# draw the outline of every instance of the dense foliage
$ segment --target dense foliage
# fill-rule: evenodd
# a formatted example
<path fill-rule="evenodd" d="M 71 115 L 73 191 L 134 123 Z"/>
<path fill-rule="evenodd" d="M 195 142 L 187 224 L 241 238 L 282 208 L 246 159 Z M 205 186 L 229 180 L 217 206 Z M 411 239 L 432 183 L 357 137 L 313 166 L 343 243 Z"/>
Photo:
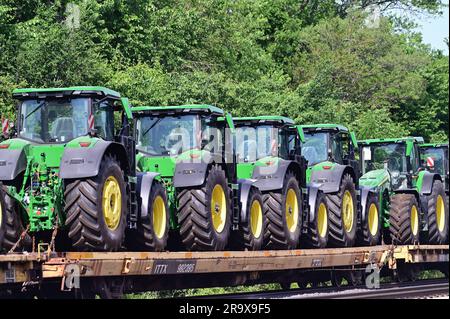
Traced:
<path fill-rule="evenodd" d="M 14 107 L 10 91 L 17 87 L 48 87 L 72 85 L 104 85 L 119 91 L 136 105 L 150 104 L 211 103 L 230 111 L 235 115 L 278 114 L 292 117 L 299 123 L 338 122 L 355 129 L 359 138 L 407 135 L 420 135 L 436 141 L 448 139 L 448 103 L 449 57 L 432 50 L 421 42 L 420 35 L 413 33 L 408 23 L 389 18 L 387 12 L 393 8 L 439 14 L 441 1 L 419 0 L 195 0 L 33 0 L 0 0 L 0 109 L 3 116 L 12 117 Z M 385 18 L 369 23 L 367 11 L 377 4 Z"/>

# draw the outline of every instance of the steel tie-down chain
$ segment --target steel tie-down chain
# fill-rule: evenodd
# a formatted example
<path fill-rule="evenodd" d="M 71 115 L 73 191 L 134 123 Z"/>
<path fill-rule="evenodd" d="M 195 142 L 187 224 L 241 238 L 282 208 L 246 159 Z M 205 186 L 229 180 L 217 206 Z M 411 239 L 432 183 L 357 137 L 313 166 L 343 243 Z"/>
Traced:
<path fill-rule="evenodd" d="M 18 246 L 25 237 L 29 230 L 30 226 L 30 223 L 22 233 L 17 241 L 13 246 L 8 252 L 9 253 L 13 253 Z"/>

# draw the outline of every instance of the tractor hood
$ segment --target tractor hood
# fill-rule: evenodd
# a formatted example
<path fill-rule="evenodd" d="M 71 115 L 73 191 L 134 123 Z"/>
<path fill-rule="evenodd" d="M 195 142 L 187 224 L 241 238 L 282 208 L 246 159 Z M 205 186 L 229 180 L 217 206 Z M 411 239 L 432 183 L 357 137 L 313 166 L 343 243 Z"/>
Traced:
<path fill-rule="evenodd" d="M 369 171 L 360 178 L 360 185 L 362 186 L 371 187 L 369 188 L 379 187 L 386 183 L 390 183 L 390 176 L 387 170 L 383 169 Z"/>
<path fill-rule="evenodd" d="M 311 181 L 311 177 L 313 172 L 322 171 L 331 171 L 335 168 L 337 164 L 329 161 L 325 161 L 308 167 L 306 171 L 306 183 L 310 183 Z"/>
<path fill-rule="evenodd" d="M 255 167 L 263 167 L 274 166 L 278 164 L 280 160 L 280 158 L 271 156 L 267 156 L 258 160 L 255 162 L 250 162 L 238 163 L 237 167 L 237 171 L 238 179 L 251 179 L 253 176 L 253 172 Z"/>

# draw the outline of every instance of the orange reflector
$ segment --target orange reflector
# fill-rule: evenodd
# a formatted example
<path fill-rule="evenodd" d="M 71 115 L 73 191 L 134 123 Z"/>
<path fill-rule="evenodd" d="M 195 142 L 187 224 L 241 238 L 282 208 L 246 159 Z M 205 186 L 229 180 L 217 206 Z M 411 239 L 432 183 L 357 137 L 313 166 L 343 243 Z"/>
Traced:
<path fill-rule="evenodd" d="M 323 166 L 323 169 L 328 170 L 332 168 L 332 166 Z"/>
<path fill-rule="evenodd" d="M 82 147 L 88 147 L 92 144 L 89 142 L 81 142 L 78 144 Z"/>
<path fill-rule="evenodd" d="M 0 144 L 0 149 L 8 149 L 10 145 L 11 144 Z"/>
<path fill-rule="evenodd" d="M 199 158 L 201 156 L 198 154 L 190 154 L 190 157 L 193 159 Z"/>

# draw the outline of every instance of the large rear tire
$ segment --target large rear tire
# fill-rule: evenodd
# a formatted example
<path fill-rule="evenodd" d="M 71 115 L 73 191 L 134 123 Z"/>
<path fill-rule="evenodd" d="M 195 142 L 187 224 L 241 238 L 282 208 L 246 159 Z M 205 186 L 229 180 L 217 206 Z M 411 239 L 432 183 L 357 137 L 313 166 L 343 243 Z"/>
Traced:
<path fill-rule="evenodd" d="M 264 196 L 264 209 L 268 224 L 265 235 L 265 241 L 267 249 L 296 249 L 299 244 L 299 240 L 302 222 L 302 196 L 296 176 L 293 172 L 288 172 L 285 177 L 283 187 L 281 192 L 270 192 Z"/>
<path fill-rule="evenodd" d="M 148 212 L 147 216 L 140 219 L 137 226 L 137 230 L 133 237 L 129 239 L 132 240 L 132 247 L 139 251 L 161 251 L 165 250 L 167 245 L 169 232 L 169 211 L 165 189 L 160 182 L 155 182 L 152 186 L 148 206 Z"/>
<path fill-rule="evenodd" d="M 6 186 L 0 184 L 0 251 L 8 252 L 19 240 L 25 229 L 22 222 L 19 206 L 13 198 L 7 194 Z M 24 237 L 16 247 L 15 252 L 19 251 L 28 250 L 31 245 L 31 237 L 26 233 Z"/>
<path fill-rule="evenodd" d="M 447 242 L 448 238 L 449 225 L 448 224 L 449 214 L 447 198 L 444 187 L 442 181 L 436 180 L 433 184 L 432 192 L 428 199 L 428 242 L 431 244 L 444 244 Z"/>
<path fill-rule="evenodd" d="M 119 251 L 124 240 L 126 224 L 127 212 L 128 212 L 126 186 L 124 179 L 124 175 L 118 161 L 113 156 L 106 156 L 100 166 L 99 173 L 97 177 L 80 180 L 71 180 L 66 184 L 65 193 L 65 203 L 66 219 L 65 223 L 68 229 L 68 236 L 72 240 L 73 246 L 76 250 L 85 251 Z"/>
<path fill-rule="evenodd" d="M 252 186 L 247 203 L 247 219 L 245 223 L 242 223 L 240 229 L 233 234 L 233 244 L 232 248 L 240 250 L 243 249 L 254 251 L 261 250 L 264 243 L 264 236 L 267 226 L 267 220 L 264 214 L 263 205 L 263 197 L 260 191 L 256 188 Z"/>
<path fill-rule="evenodd" d="M 345 174 L 342 179 L 339 192 L 326 194 L 326 198 L 328 207 L 329 225 L 329 242 L 330 246 L 339 247 L 352 247 L 356 240 L 357 217 L 355 184 L 350 174 Z"/>
<path fill-rule="evenodd" d="M 411 244 L 418 243 L 420 231 L 419 208 L 416 198 L 414 194 L 397 194 L 391 197 L 390 217 L 389 220 L 390 224 L 389 228 L 393 244 Z"/>
<path fill-rule="evenodd" d="M 209 171 L 204 184 L 201 188 L 187 189 L 183 189 L 179 191 L 178 196 L 179 205 L 178 212 L 178 219 L 180 226 L 180 235 L 185 248 L 191 251 L 219 251 L 224 249 L 228 243 L 231 227 L 231 210 L 230 193 L 225 172 L 220 166 L 214 164 Z"/>
<path fill-rule="evenodd" d="M 319 192 L 316 201 L 316 205 L 314 217 L 313 221 L 308 223 L 308 227 L 307 232 L 305 236 L 305 245 L 310 248 L 324 248 L 328 245 L 329 229 L 328 205 L 327 204 L 325 195 L 321 192 Z"/>
<path fill-rule="evenodd" d="M 381 218 L 380 207 L 378 197 L 374 194 L 370 194 L 367 200 L 366 207 L 366 215 L 365 219 L 357 233 L 357 240 L 361 245 L 368 246 L 372 246 L 376 245 L 380 242 L 381 234 Z"/>

